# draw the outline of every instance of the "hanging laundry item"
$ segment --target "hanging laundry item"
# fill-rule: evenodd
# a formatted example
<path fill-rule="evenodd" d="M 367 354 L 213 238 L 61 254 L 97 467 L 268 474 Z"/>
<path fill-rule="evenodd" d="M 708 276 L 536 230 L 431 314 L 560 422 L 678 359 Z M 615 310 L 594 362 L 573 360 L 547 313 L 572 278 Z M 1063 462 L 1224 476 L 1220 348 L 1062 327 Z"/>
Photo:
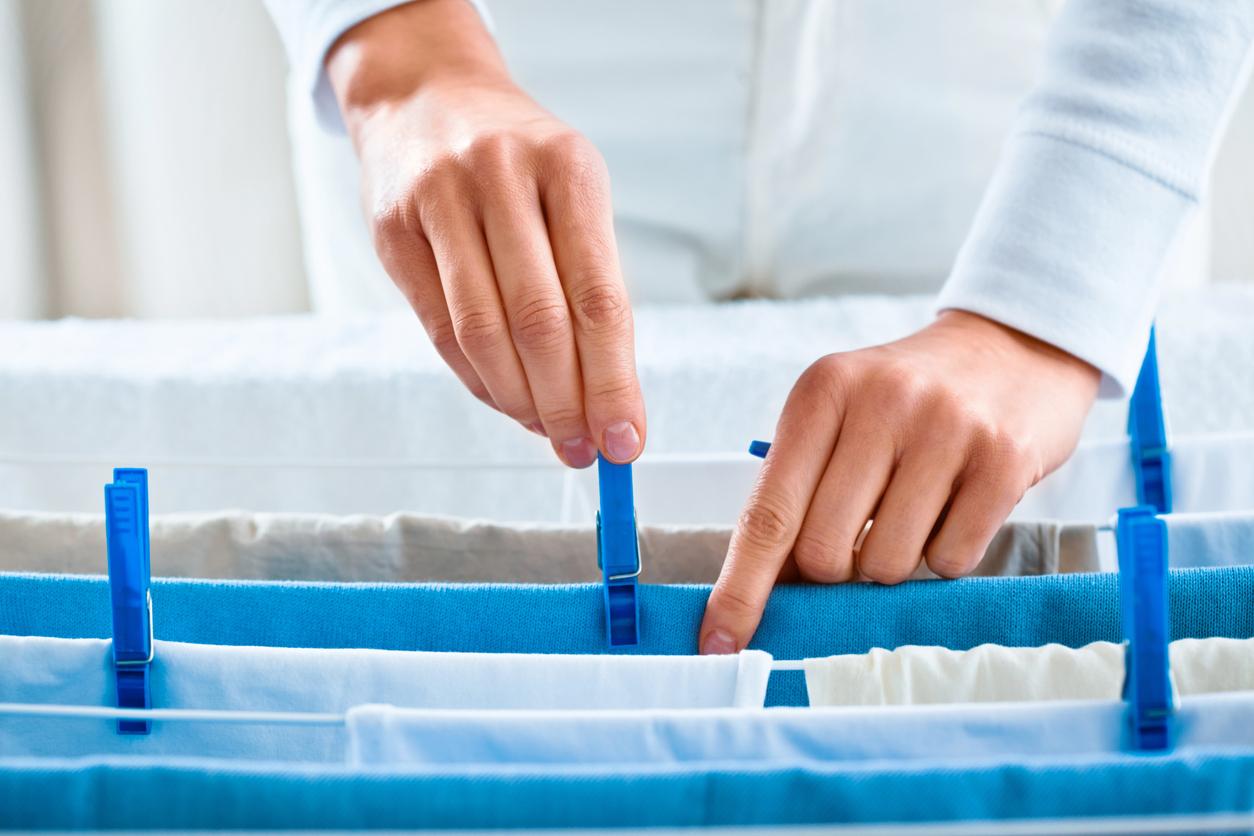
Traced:
<path fill-rule="evenodd" d="M 877 648 L 865 653 L 804 660 L 807 692 L 811 706 L 899 705 L 1099 699 L 1119 700 L 1125 673 L 1124 645 L 1111 642 L 1093 642 L 1077 649 L 1054 643 L 1037 647 L 1010 647 L 988 644 L 961 651 L 932 646 L 905 646 L 890 650 Z M 1254 639 L 1181 639 L 1169 645 L 1171 678 L 1177 695 L 1185 696 L 1223 691 L 1254 690 Z"/>
<path fill-rule="evenodd" d="M 1219 512 L 1215 513 L 1179 513 L 1165 517 L 1172 568 L 1186 568 L 1254 563 L 1254 514 L 1247 512 Z M 1236 463 L 1232 463 L 1233 472 L 1225 474 L 1216 473 L 1211 469 L 1211 478 L 1247 478 Z"/>
<path fill-rule="evenodd" d="M 321 514 L 220 512 L 153 516 L 151 528 L 152 550 L 161 555 L 160 575 L 167 577 L 382 582 L 431 581 L 561 583 L 600 581 L 602 575 L 595 562 L 595 528 L 591 525 L 506 524 L 409 514 L 336 516 Z M 0 512 L 0 571 L 84 574 L 99 573 L 105 528 L 100 517 Z M 1094 524 L 1021 521 L 1008 523 L 995 535 L 975 575 L 1036 575 L 1100 570 Z M 650 583 L 714 583 L 729 549 L 730 527 L 644 526 L 638 528 L 641 559 Z M 921 578 L 935 577 L 923 566 L 915 575 Z M 1247 516 L 1249 529 L 1254 530 L 1254 515 Z"/>
<path fill-rule="evenodd" d="M 897 769 L 926 768 L 939 771 L 978 759 L 988 766 L 1044 757 L 1128 756 L 1125 705 L 1118 700 L 1002 704 L 992 711 L 988 705 L 939 705 L 909 708 L 892 706 L 825 708 L 784 708 L 748 712 L 723 709 L 585 712 L 488 711 L 458 712 L 405 709 L 380 705 L 361 706 L 348 713 L 350 764 L 357 767 L 390 764 L 455 767 L 597 765 L 626 770 L 639 765 L 750 762 L 757 769 L 772 764 L 844 764 L 865 768 L 868 763 L 892 761 Z M 1234 693 L 1188 697 L 1179 705 L 1177 745 L 1181 747 L 1254 746 L 1254 725 L 1248 722 L 1254 694 Z"/>
<path fill-rule="evenodd" d="M 359 704 L 382 701 L 411 708 L 580 710 L 584 709 L 762 707 L 772 658 L 761 650 L 726 656 L 662 656 L 415 652 L 411 651 L 220 646 L 158 641 L 151 673 L 152 702 L 155 708 L 266 711 L 343 712 Z M 7 756 L 75 757 L 114 753 L 161 755 L 195 753 L 200 756 L 342 762 L 345 741 L 343 728 L 254 727 L 232 724 L 154 722 L 150 737 L 139 743 L 115 733 L 113 722 L 101 719 L 68 719 L 37 723 L 0 714 L 0 751 Z M 109 641 L 96 639 L 64 639 L 0 635 L 0 659 L 4 659 L 5 675 L 0 678 L 0 703 L 114 705 Z"/>

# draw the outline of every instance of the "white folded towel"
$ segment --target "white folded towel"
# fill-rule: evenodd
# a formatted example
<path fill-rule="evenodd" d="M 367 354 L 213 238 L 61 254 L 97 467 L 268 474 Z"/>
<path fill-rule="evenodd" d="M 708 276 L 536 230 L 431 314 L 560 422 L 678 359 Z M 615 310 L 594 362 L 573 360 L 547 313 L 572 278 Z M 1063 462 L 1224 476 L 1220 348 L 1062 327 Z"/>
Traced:
<path fill-rule="evenodd" d="M 960 652 L 940 647 L 904 646 L 892 650 L 874 649 L 867 653 L 805 660 L 805 677 L 811 706 L 889 705 L 1101 699 L 1119 699 L 1124 679 L 1124 645 L 1095 642 L 1076 649 L 1054 644 L 1037 647 L 1010 647 L 988 644 Z M 1170 669 L 1174 690 L 1181 696 L 1225 691 L 1254 690 L 1254 639 L 1181 639 L 1170 644 Z"/>

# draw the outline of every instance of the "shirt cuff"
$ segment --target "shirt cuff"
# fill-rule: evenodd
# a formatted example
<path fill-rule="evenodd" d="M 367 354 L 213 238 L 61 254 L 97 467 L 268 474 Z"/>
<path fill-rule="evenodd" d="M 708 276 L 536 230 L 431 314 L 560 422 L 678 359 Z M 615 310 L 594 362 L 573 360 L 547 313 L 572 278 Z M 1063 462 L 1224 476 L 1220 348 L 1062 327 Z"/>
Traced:
<path fill-rule="evenodd" d="M 1132 390 L 1144 354 L 1158 296 L 1160 276 L 1175 238 L 1196 205 L 1196 199 L 1139 168 L 1073 139 L 1043 133 L 1021 132 L 1010 138 L 951 274 L 938 299 L 938 308 L 965 310 L 996 321 L 1055 346 L 1096 367 L 1103 373 L 1101 395 L 1119 398 Z"/>
<path fill-rule="evenodd" d="M 325 69 L 325 59 L 328 52 L 341 35 L 356 25 L 387 10 L 405 4 L 408 0 L 316 0 L 306 4 L 301 10 L 301 17 L 295 37 L 286 44 L 293 73 L 296 77 L 296 89 L 311 94 L 318 123 L 325 130 L 335 133 L 345 133 L 345 128 L 336 98 Z M 477 11 L 490 31 L 493 27 L 490 15 L 482 0 L 467 0 Z"/>

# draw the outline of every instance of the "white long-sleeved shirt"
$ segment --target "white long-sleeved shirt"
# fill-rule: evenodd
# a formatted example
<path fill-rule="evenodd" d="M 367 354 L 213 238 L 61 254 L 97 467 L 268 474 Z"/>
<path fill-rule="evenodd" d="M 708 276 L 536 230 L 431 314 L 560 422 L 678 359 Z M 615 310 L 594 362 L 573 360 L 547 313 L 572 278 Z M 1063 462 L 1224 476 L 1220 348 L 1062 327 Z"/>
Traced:
<path fill-rule="evenodd" d="M 493 0 L 492 24 L 512 71 L 540 101 L 598 143 L 610 166 L 624 270 L 637 300 L 693 300 L 751 293 L 793 296 L 811 293 L 940 290 L 938 307 L 974 311 L 1051 343 L 1101 369 L 1107 395 L 1128 390 L 1135 378 L 1161 287 L 1172 275 L 1201 269 L 1189 236 L 1219 137 L 1248 74 L 1254 33 L 1254 3 L 1249 0 L 1070 0 L 1060 11 L 1034 0 L 970 0 L 961 4 L 884 0 L 839 4 L 816 0 L 698 0 L 650 5 L 537 0 Z M 322 62 L 338 35 L 398 0 L 266 0 L 292 60 L 292 123 L 314 299 L 323 308 L 352 308 L 402 305 L 373 258 L 356 197 L 356 172 Z"/>

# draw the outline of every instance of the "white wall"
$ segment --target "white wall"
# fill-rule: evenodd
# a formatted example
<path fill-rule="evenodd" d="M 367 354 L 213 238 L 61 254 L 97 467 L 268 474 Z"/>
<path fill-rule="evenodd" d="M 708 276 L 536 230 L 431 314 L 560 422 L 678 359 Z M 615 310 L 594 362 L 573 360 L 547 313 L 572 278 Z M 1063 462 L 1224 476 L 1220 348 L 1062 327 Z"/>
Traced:
<path fill-rule="evenodd" d="M 284 84 L 285 60 L 259 0 L 184 0 L 154 3 L 149 0 L 96 0 L 106 142 L 113 173 L 113 191 L 130 312 L 142 316 L 187 315 L 226 316 L 305 308 L 305 289 L 285 129 Z"/>
<path fill-rule="evenodd" d="M 44 293 L 41 224 L 42 213 L 36 177 L 35 139 L 28 116 L 30 105 L 17 0 L 0 0 L 0 172 L 4 172 L 0 195 L 0 319 L 36 317 L 46 311 Z"/>
<path fill-rule="evenodd" d="M 308 305 L 286 132 L 285 60 L 275 32 L 259 0 L 0 0 L 7 11 L 20 10 L 25 57 L 22 80 L 0 68 L 0 86 L 26 84 L 26 100 L 19 118 L 1 120 L 0 155 L 20 124 L 38 139 L 33 163 L 16 170 L 37 172 L 42 201 L 43 265 L 26 271 L 26 290 L 47 300 L 41 311 L 49 315 L 120 316 L 230 316 L 307 310 Z M 3 48 L 0 62 L 22 64 L 21 54 Z M 0 314 L 30 315 L 32 306 L 12 311 L 0 303 Z M 6 247 L 12 226 L 0 215 Z M 20 29 L 0 25 L 5 35 Z"/>

